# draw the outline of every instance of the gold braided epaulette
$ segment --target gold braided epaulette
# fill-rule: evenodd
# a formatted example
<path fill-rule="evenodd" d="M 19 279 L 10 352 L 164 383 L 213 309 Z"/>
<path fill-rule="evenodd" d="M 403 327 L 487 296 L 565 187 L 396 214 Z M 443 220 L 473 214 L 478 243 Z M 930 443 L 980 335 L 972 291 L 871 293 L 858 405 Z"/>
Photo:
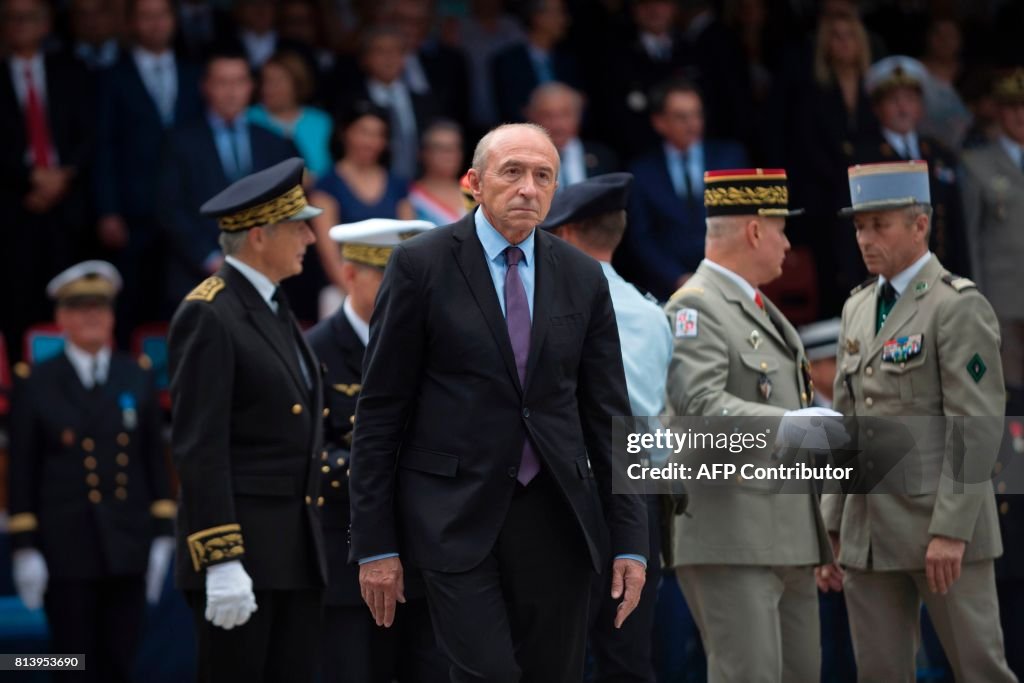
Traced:
<path fill-rule="evenodd" d="M 202 301 L 207 303 L 212 302 L 217 295 L 226 287 L 225 281 L 221 278 L 217 276 L 211 276 L 202 282 L 191 291 L 185 298 L 186 301 Z"/>
<path fill-rule="evenodd" d="M 239 524 L 228 524 L 206 529 L 187 536 L 187 544 L 194 568 L 198 572 L 213 564 L 240 558 L 244 553 L 244 543 Z"/>

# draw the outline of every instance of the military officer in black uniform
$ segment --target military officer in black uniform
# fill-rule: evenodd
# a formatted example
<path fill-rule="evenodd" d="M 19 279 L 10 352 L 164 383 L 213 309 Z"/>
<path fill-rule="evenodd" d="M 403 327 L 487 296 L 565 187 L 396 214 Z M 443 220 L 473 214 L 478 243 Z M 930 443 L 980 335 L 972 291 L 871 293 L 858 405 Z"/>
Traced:
<path fill-rule="evenodd" d="M 323 530 L 329 573 L 322 644 L 322 674 L 324 683 L 433 682 L 448 681 L 448 663 L 436 646 L 421 580 L 414 572 L 405 576 L 406 604 L 399 608 L 393 628 L 378 628 L 360 593 L 357 565 L 348 563 L 348 530 L 349 524 L 348 465 L 356 405 L 361 387 L 363 357 L 369 334 L 369 323 L 385 266 L 395 245 L 404 239 L 434 227 L 430 222 L 371 219 L 333 227 L 329 236 L 339 244 L 343 260 L 341 270 L 347 297 L 339 310 L 310 330 L 307 339 L 325 368 L 325 404 L 331 410 L 325 421 L 325 454 L 321 470 L 323 477 Z"/>
<path fill-rule="evenodd" d="M 44 605 L 51 632 L 51 653 L 84 653 L 86 670 L 72 674 L 75 681 L 130 681 L 143 619 L 147 569 L 157 595 L 171 557 L 175 503 L 169 499 L 166 453 L 161 434 L 161 415 L 147 357 L 136 360 L 113 349 L 114 299 L 122 281 L 117 270 L 105 261 L 88 261 L 69 268 L 51 280 L 47 292 L 56 302 L 56 321 L 66 336 L 63 352 L 33 368 L 19 363 L 12 406 L 10 464 L 10 522 L 15 588 L 28 609 Z"/>
<path fill-rule="evenodd" d="M 855 151 L 856 163 L 863 164 L 917 159 L 926 161 L 930 172 L 929 187 L 932 199 L 933 216 L 929 247 L 947 268 L 966 277 L 970 277 L 970 261 L 967 246 L 965 217 L 960 187 L 957 156 L 936 139 L 917 131 L 925 115 L 923 90 L 929 74 L 918 60 L 903 56 L 890 56 L 872 65 L 865 78 L 865 84 L 881 127 L 875 134 L 866 136 Z"/>
<path fill-rule="evenodd" d="M 225 262 L 217 274 L 200 283 L 181 303 L 170 326 L 169 353 L 173 407 L 172 450 L 181 485 L 176 579 L 193 609 L 198 639 L 199 681 L 311 681 L 316 666 L 326 570 L 322 544 L 320 479 L 323 405 L 319 363 L 303 339 L 279 282 L 301 272 L 304 252 L 315 239 L 307 220 L 320 212 L 308 204 L 302 187 L 303 163 L 294 158 L 237 181 L 201 207 L 201 213 L 218 219 Z"/>

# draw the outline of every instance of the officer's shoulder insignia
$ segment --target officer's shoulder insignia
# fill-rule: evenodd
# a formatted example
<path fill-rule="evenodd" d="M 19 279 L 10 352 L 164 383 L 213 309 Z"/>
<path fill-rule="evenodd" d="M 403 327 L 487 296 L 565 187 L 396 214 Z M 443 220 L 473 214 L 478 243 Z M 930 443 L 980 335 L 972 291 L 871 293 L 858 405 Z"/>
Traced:
<path fill-rule="evenodd" d="M 957 291 L 958 293 L 968 289 L 976 288 L 977 286 L 973 281 L 967 278 L 948 273 L 942 276 L 942 281 Z"/>
<path fill-rule="evenodd" d="M 987 370 L 987 366 L 982 359 L 979 354 L 975 353 L 966 366 L 967 371 L 976 384 L 981 381 Z"/>
<path fill-rule="evenodd" d="M 682 308 L 676 313 L 675 320 L 675 337 L 680 338 L 694 338 L 698 336 L 698 323 L 699 313 L 697 309 L 689 308 Z"/>
<path fill-rule="evenodd" d="M 137 362 L 140 368 L 147 371 L 151 369 L 153 364 L 151 358 L 147 354 L 143 353 L 137 357 Z"/>
<path fill-rule="evenodd" d="M 23 379 L 28 379 L 31 374 L 31 369 L 28 363 L 22 361 L 15 364 L 13 369 L 14 373 L 18 378 Z"/>
<path fill-rule="evenodd" d="M 672 294 L 669 301 L 671 302 L 688 295 L 703 296 L 705 290 L 701 287 L 687 286 L 682 287 Z"/>
<path fill-rule="evenodd" d="M 850 296 L 854 295 L 870 286 L 874 285 L 877 280 L 877 276 L 872 276 L 850 291 Z"/>
<path fill-rule="evenodd" d="M 344 394 L 349 397 L 353 396 L 361 390 L 361 384 L 334 384 L 332 386 L 334 390 Z"/>
<path fill-rule="evenodd" d="M 195 301 L 212 302 L 217 295 L 226 287 L 225 281 L 221 278 L 217 276 L 211 276 L 202 282 L 191 291 L 185 298 L 186 301 Z"/>

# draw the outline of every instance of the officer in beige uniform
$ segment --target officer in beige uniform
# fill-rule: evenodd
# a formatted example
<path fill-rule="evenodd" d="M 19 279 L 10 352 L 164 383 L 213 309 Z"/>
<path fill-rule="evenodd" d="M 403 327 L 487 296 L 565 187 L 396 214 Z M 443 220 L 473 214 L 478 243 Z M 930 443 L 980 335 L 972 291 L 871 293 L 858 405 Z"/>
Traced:
<path fill-rule="evenodd" d="M 756 288 L 779 277 L 789 243 L 784 233 L 785 217 L 798 212 L 790 211 L 784 170 L 754 169 L 705 173 L 705 203 L 708 215 L 705 257 L 690 280 L 672 296 L 666 308 L 675 337 L 667 388 L 669 408 L 678 416 L 746 416 L 781 417 L 789 413 L 828 415 L 833 412 L 811 406 L 812 392 L 804 350 L 796 330 Z M 681 587 L 698 625 L 708 660 L 709 683 L 817 681 L 820 670 L 819 615 L 813 567 L 833 561 L 811 482 L 801 482 L 807 493 L 772 495 L 749 482 L 726 488 L 691 489 L 688 514 L 676 518 L 674 558 Z"/>
<path fill-rule="evenodd" d="M 927 163 L 919 161 L 853 166 L 849 172 L 853 206 L 843 212 L 853 215 L 862 256 L 874 278 L 855 290 L 843 309 L 838 371 L 834 390 L 836 410 L 859 419 L 858 448 L 871 454 L 871 441 L 878 438 L 866 423 L 880 416 L 922 416 L 915 420 L 902 420 L 909 430 L 925 416 L 965 416 L 962 450 L 946 445 L 944 428 L 917 435 L 916 450 L 888 471 L 896 486 L 885 493 L 834 493 L 823 496 L 823 512 L 846 577 L 843 581 L 860 681 L 914 682 L 921 601 L 925 603 L 958 681 L 1015 682 L 1005 661 L 992 562 L 1002 552 L 991 482 L 987 478 L 997 453 L 1004 406 L 999 329 L 993 309 L 970 281 L 950 274 L 927 248 L 931 214 Z M 946 467 L 962 452 L 963 483 L 953 482 Z M 868 455 L 862 466 L 870 471 L 875 455 Z"/>

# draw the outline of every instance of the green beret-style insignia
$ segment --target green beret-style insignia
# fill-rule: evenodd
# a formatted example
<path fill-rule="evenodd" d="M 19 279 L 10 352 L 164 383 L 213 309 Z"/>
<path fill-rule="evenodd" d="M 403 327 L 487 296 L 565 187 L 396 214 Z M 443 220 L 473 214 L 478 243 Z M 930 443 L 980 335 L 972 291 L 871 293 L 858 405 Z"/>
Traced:
<path fill-rule="evenodd" d="M 980 382 L 980 381 L 986 373 L 987 367 L 981 358 L 979 354 L 976 353 L 970 360 L 967 365 L 966 368 L 969 374 L 976 383 Z"/>

